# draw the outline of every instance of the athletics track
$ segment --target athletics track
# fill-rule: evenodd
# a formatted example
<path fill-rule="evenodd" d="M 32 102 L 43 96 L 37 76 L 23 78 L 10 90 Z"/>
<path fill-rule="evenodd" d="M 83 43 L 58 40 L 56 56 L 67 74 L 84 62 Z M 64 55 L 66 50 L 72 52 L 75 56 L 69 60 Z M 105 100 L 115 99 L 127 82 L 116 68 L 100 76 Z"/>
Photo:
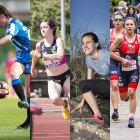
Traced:
<path fill-rule="evenodd" d="M 43 111 L 43 114 L 39 116 L 38 115 L 34 115 L 32 116 L 33 124 L 32 140 L 70 140 L 70 121 L 68 121 L 64 120 L 61 114 L 61 107 L 54 106 L 50 101 L 48 98 L 36 98 L 38 99 L 33 99 L 42 107 Z"/>

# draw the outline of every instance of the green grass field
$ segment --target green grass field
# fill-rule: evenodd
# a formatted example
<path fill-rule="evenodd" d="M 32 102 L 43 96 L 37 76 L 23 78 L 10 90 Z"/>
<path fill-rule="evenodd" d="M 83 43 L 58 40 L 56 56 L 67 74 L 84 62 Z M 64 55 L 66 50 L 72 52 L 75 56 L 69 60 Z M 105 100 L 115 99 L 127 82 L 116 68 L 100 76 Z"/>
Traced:
<path fill-rule="evenodd" d="M 10 99 L 4 98 L 6 99 L 0 99 L 0 140 L 30 140 L 30 128 L 29 128 L 26 130 L 18 130 L 16 129 L 18 125 L 22 123 L 25 120 L 26 116 L 26 111 L 27 110 L 18 108 L 17 104 L 18 100 L 16 99 Z"/>

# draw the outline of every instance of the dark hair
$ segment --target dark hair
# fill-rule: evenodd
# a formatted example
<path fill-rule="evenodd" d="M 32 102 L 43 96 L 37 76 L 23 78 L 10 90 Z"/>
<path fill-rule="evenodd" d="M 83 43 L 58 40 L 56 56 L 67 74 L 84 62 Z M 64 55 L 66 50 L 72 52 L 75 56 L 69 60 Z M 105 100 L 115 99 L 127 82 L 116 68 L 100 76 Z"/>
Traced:
<path fill-rule="evenodd" d="M 136 28 L 137 27 L 137 23 L 135 18 L 131 17 L 127 17 L 125 20 L 125 22 L 128 20 L 133 20 L 135 24 Z"/>
<path fill-rule="evenodd" d="M 113 9 L 113 11 L 114 13 L 118 11 L 118 6 L 115 6 Z"/>
<path fill-rule="evenodd" d="M 57 24 L 54 20 L 50 19 L 47 19 L 41 22 L 47 22 L 51 29 L 53 29 L 53 35 L 55 36 L 56 35 L 57 25 Z"/>
<path fill-rule="evenodd" d="M 135 8 L 133 6 L 129 6 L 127 10 L 127 15 L 131 16 L 130 15 L 130 10 L 132 7 L 133 11 L 133 15 L 135 15 Z"/>
<path fill-rule="evenodd" d="M 8 18 L 14 17 L 13 16 L 4 6 L 0 5 L 0 14 L 2 14 Z"/>
<path fill-rule="evenodd" d="M 85 33 L 81 38 L 81 42 L 82 40 L 85 36 L 91 36 L 93 40 L 95 43 L 99 43 L 99 40 L 96 34 L 91 32 L 87 32 L 89 33 Z M 97 48 L 99 51 L 101 48 L 100 43 Z"/>

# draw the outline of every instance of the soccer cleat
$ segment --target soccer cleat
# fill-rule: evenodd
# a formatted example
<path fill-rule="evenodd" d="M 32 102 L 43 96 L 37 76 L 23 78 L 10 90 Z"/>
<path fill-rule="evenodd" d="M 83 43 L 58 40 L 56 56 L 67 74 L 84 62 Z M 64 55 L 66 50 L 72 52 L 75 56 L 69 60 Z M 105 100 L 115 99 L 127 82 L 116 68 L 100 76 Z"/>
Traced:
<path fill-rule="evenodd" d="M 19 101 L 18 103 L 18 107 L 21 108 L 23 108 L 28 109 L 30 105 L 29 104 L 27 101 Z"/>
<path fill-rule="evenodd" d="M 30 117 L 27 117 L 27 118 L 24 123 L 18 126 L 17 129 L 26 129 L 30 127 Z"/>
<path fill-rule="evenodd" d="M 135 118 L 129 118 L 128 127 L 131 128 L 135 128 L 134 119 Z"/>
<path fill-rule="evenodd" d="M 65 120 L 69 120 L 70 118 L 70 112 L 67 107 L 63 107 L 62 105 L 62 115 Z"/>
<path fill-rule="evenodd" d="M 112 115 L 112 117 L 111 117 L 113 121 L 119 121 L 119 116 L 117 112 L 113 112 Z"/>
<path fill-rule="evenodd" d="M 93 114 L 95 115 L 92 115 L 92 118 L 97 122 L 103 126 L 105 122 L 103 117 L 102 119 L 101 117 L 101 120 L 97 115 Z"/>

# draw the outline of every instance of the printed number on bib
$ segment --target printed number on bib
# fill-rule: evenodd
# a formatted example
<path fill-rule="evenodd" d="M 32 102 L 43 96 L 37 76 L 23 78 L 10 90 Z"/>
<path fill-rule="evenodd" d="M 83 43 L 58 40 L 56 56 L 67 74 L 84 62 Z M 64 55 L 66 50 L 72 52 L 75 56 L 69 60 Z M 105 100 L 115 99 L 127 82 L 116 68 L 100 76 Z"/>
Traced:
<path fill-rule="evenodd" d="M 132 64 L 127 66 L 123 65 L 122 66 L 122 71 L 131 71 L 137 69 L 136 60 L 129 60 L 133 63 Z"/>
<path fill-rule="evenodd" d="M 49 61 L 51 60 L 46 60 L 44 61 L 46 68 L 53 68 L 58 66 L 62 63 L 60 62 L 62 61 L 58 60 Z"/>

